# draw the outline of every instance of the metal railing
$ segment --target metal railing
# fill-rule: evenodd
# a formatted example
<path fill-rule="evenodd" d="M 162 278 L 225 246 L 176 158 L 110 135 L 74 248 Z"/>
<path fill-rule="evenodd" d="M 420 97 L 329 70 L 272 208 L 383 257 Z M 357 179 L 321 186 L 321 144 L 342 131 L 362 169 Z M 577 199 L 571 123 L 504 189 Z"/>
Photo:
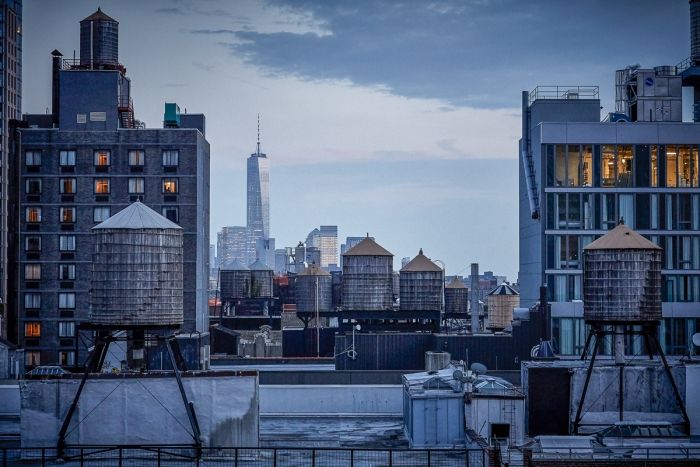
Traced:
<path fill-rule="evenodd" d="M 529 94 L 529 104 L 531 105 L 534 101 L 544 99 L 574 100 L 581 99 L 599 99 L 599 86 L 536 86 Z"/>
<path fill-rule="evenodd" d="M 0 467 L 21 466 L 121 466 L 132 465 L 165 466 L 224 466 L 239 467 L 267 466 L 271 467 L 286 466 L 311 467 L 398 466 L 413 466 L 444 467 L 458 465 L 470 467 L 483 467 L 488 465 L 487 453 L 480 449 L 372 449 L 350 448 L 238 448 L 234 447 L 202 448 L 200 452 L 189 446 L 144 446 L 86 446 L 65 448 L 64 458 L 58 458 L 56 448 L 0 448 Z"/>
<path fill-rule="evenodd" d="M 700 446 L 696 447 L 689 447 L 679 444 L 679 446 L 642 447 L 634 446 L 601 446 L 593 448 L 572 447 L 568 448 L 564 447 L 560 447 L 550 450 L 545 450 L 541 452 L 532 451 L 532 459 L 541 460 L 598 460 L 629 459 L 670 460 L 692 460 L 696 462 L 700 459 Z"/>

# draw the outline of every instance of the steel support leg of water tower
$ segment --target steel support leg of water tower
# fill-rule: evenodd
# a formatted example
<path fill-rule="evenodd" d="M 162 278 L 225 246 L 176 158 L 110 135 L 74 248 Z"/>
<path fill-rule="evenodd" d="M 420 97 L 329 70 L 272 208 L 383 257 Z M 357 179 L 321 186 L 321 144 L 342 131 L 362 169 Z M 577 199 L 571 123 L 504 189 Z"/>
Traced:
<path fill-rule="evenodd" d="M 192 434 L 198 460 L 201 456 L 202 445 L 200 428 L 196 416 L 194 404 L 188 400 L 181 377 L 181 366 L 183 360 L 179 351 L 179 345 L 174 341 L 176 337 L 170 337 L 165 339 L 166 346 L 169 354 L 179 389 L 192 430 Z"/>
<path fill-rule="evenodd" d="M 57 448 L 57 457 L 63 457 L 66 443 L 66 433 L 76 409 L 81 395 L 90 373 L 98 371 L 104 361 L 110 342 L 108 338 L 104 339 L 98 335 L 94 348 L 85 364 L 85 369 L 76 393 L 64 419 L 58 435 Z"/>
<path fill-rule="evenodd" d="M 590 328 L 584 347 L 581 357 L 581 360 L 585 360 L 587 356 L 590 343 L 594 334 L 594 330 Z"/>
<path fill-rule="evenodd" d="M 582 411 L 591 377 L 599 345 L 599 335 L 600 329 L 591 332 L 596 334 L 593 337 L 593 350 L 591 356 L 591 360 L 588 369 L 581 397 L 574 422 L 574 434 L 578 435 L 579 428 L 581 423 L 582 415 Z"/>
<path fill-rule="evenodd" d="M 684 428 L 686 433 L 690 434 L 690 421 L 682 398 L 674 379 L 673 375 L 665 357 L 665 355 L 655 334 L 651 334 L 651 338 L 662 361 L 665 370 L 670 380 L 676 400 L 681 410 L 684 421 Z"/>

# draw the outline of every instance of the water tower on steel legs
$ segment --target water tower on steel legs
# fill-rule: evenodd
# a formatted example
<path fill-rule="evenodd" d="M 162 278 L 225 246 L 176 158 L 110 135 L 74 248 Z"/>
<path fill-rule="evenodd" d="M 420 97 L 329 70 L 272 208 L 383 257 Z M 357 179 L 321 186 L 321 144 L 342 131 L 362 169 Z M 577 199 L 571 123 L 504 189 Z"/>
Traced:
<path fill-rule="evenodd" d="M 141 203 L 137 201 L 93 228 L 94 247 L 91 304 L 88 322 L 79 328 L 93 330 L 95 337 L 95 344 L 85 365 L 85 370 L 77 391 L 64 419 L 58 437 L 58 454 L 62 455 L 66 446 L 66 436 L 86 382 L 91 374 L 101 373 L 111 342 L 127 341 L 127 358 L 125 372 L 130 372 L 137 376 L 148 370 L 146 352 L 148 344 L 162 343 L 167 350 L 192 431 L 193 447 L 201 449 L 201 438 L 193 403 L 189 402 L 181 380 L 181 372 L 186 370 L 175 335 L 183 323 L 183 243 L 182 228 Z"/>
<path fill-rule="evenodd" d="M 618 405 L 620 422 L 624 416 L 624 367 L 632 359 L 625 356 L 625 339 L 636 337 L 642 339 L 649 359 L 653 359 L 654 353 L 658 354 L 672 386 L 675 399 L 682 413 L 687 431 L 689 422 L 683 401 L 657 337 L 657 333 L 661 317 L 661 278 L 662 251 L 660 247 L 630 229 L 621 220 L 619 225 L 607 234 L 584 247 L 583 293 L 584 297 L 584 318 L 590 329 L 581 359 L 586 360 L 590 349 L 590 362 L 573 426 L 574 433 L 578 434 L 582 421 L 584 404 L 598 350 L 606 336 L 611 336 L 613 341 L 614 364 L 619 367 Z"/>

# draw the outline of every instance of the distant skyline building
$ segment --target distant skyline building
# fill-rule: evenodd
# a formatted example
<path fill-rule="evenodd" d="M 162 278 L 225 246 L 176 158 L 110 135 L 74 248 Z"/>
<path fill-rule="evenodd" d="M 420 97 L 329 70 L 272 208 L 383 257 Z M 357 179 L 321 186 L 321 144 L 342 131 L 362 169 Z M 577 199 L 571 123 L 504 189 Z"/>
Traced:
<path fill-rule="evenodd" d="M 217 259 L 219 268 L 224 268 L 235 261 L 239 261 L 245 264 L 249 264 L 248 260 L 249 256 L 248 249 L 248 229 L 244 226 L 228 226 L 221 229 L 217 236 Z"/>
<path fill-rule="evenodd" d="M 0 105 L 0 302 L 0 337 L 7 338 L 7 323 L 8 312 L 5 307 L 8 302 L 8 245 L 10 241 L 8 234 L 8 203 L 9 163 L 6 151 L 9 146 L 9 138 L 10 134 L 9 121 L 13 119 L 21 120 L 22 60 L 22 0 L 2 0 L 0 4 L 0 46 L 2 51 L 0 63 L 0 93 L 2 97 Z"/>
<path fill-rule="evenodd" d="M 320 228 L 316 228 L 309 233 L 306 240 L 306 246 L 320 249 L 320 266 L 326 268 L 333 265 L 338 266 L 338 227 L 334 225 L 321 225 Z"/>
<path fill-rule="evenodd" d="M 248 256 L 245 262 L 250 263 L 256 261 L 256 254 L 258 239 L 268 239 L 270 235 L 270 219 L 269 172 L 270 168 L 268 156 L 261 152 L 259 115 L 258 117 L 258 129 L 256 151 L 247 160 L 247 214 L 248 240 Z"/>

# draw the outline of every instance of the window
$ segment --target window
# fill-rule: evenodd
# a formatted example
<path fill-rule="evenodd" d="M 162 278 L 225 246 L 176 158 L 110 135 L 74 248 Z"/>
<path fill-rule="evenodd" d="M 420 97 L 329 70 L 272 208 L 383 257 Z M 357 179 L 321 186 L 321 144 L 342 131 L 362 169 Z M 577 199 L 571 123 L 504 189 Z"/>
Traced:
<path fill-rule="evenodd" d="M 145 161 L 144 150 L 129 150 L 129 166 L 143 166 Z"/>
<path fill-rule="evenodd" d="M 31 292 L 33 293 L 25 293 L 24 298 L 25 305 L 25 309 L 39 309 L 41 306 L 41 293 Z"/>
<path fill-rule="evenodd" d="M 566 186 L 566 166 L 565 162 L 566 158 L 566 146 L 562 145 L 557 145 L 555 148 L 555 186 Z"/>
<path fill-rule="evenodd" d="M 96 222 L 102 222 L 106 220 L 110 217 L 110 207 L 95 207 L 93 210 L 93 221 Z"/>
<path fill-rule="evenodd" d="M 633 150 L 631 145 L 623 145 L 618 147 L 617 162 L 617 186 L 622 187 L 633 187 Z"/>
<path fill-rule="evenodd" d="M 25 154 L 25 162 L 26 166 L 40 166 L 41 164 L 41 151 L 26 151 Z"/>
<path fill-rule="evenodd" d="M 576 145 L 569 145 L 567 155 L 567 186 L 580 186 L 580 146 Z"/>
<path fill-rule="evenodd" d="M 105 167 L 110 165 L 110 152 L 106 150 L 99 150 L 94 152 L 94 165 L 96 166 Z"/>
<path fill-rule="evenodd" d="M 582 176 L 581 185 L 585 187 L 593 187 L 593 159 L 592 146 L 588 145 L 583 146 L 582 159 Z"/>
<path fill-rule="evenodd" d="M 42 183 L 41 179 L 37 178 L 27 178 L 25 185 L 25 190 L 26 194 L 41 194 L 42 188 Z"/>
<path fill-rule="evenodd" d="M 64 366 L 75 366 L 75 351 L 58 351 L 58 359 L 59 365 Z"/>
<path fill-rule="evenodd" d="M 178 180 L 175 178 L 164 178 L 163 181 L 163 193 L 177 193 L 178 191 Z"/>
<path fill-rule="evenodd" d="M 678 187 L 688 187 L 692 186 L 691 173 L 692 175 L 691 151 L 689 146 L 678 146 Z"/>
<path fill-rule="evenodd" d="M 618 223 L 618 219 L 616 209 L 615 194 L 601 194 L 601 212 L 602 230 L 610 230 L 614 228 Z"/>
<path fill-rule="evenodd" d="M 28 366 L 36 366 L 40 365 L 40 352 L 38 351 L 25 351 L 25 365 Z"/>
<path fill-rule="evenodd" d="M 651 165 L 650 178 L 651 176 L 650 185 L 652 187 L 658 187 L 659 170 L 658 169 L 658 146 L 654 145 L 651 148 Z"/>
<path fill-rule="evenodd" d="M 630 194 L 619 194 L 619 217 L 629 228 L 634 229 L 635 224 L 634 213 L 634 195 Z"/>
<path fill-rule="evenodd" d="M 94 190 L 95 194 L 109 194 L 110 192 L 110 184 L 109 179 L 105 178 L 98 178 L 100 179 L 95 179 L 94 184 Z"/>
<path fill-rule="evenodd" d="M 38 223 L 42 221 L 41 212 L 41 207 L 27 207 L 25 213 L 25 218 L 26 222 L 31 223 Z"/>
<path fill-rule="evenodd" d="M 179 161 L 179 152 L 176 150 L 167 150 L 163 152 L 163 166 L 170 167 L 177 166 Z"/>
<path fill-rule="evenodd" d="M 179 219 L 179 216 L 178 207 L 168 206 L 162 208 L 162 215 L 171 221 L 177 223 Z"/>
<path fill-rule="evenodd" d="M 76 166 L 76 151 L 60 151 L 59 156 L 59 164 L 62 166 Z"/>
<path fill-rule="evenodd" d="M 36 235 L 25 236 L 25 251 L 41 251 L 41 237 Z"/>
<path fill-rule="evenodd" d="M 75 280 L 75 264 L 59 264 L 58 270 L 59 272 L 59 280 Z"/>
<path fill-rule="evenodd" d="M 678 155 L 676 146 L 668 146 L 666 150 L 666 187 L 677 187 L 677 161 Z"/>
<path fill-rule="evenodd" d="M 76 237 L 73 235 L 61 235 L 59 238 L 59 251 L 76 251 Z"/>
<path fill-rule="evenodd" d="M 75 337 L 75 323 L 71 321 L 58 321 L 58 333 L 59 337 Z"/>
<path fill-rule="evenodd" d="M 128 178 L 128 190 L 129 194 L 140 194 L 144 193 L 144 178 Z"/>
<path fill-rule="evenodd" d="M 59 211 L 60 221 L 62 223 L 74 223 L 76 218 L 75 207 L 61 207 Z"/>
<path fill-rule="evenodd" d="M 59 309 L 75 309 L 75 293 L 59 293 Z"/>
<path fill-rule="evenodd" d="M 59 190 L 61 194 L 75 194 L 76 192 L 77 183 L 75 178 L 61 178 L 59 181 Z"/>
<path fill-rule="evenodd" d="M 24 327 L 25 329 L 25 337 L 41 337 L 41 323 L 39 322 L 26 322 Z"/>
<path fill-rule="evenodd" d="M 24 268 L 25 280 L 41 280 L 41 264 L 25 264 Z"/>
<path fill-rule="evenodd" d="M 601 186 L 606 187 L 611 187 L 615 186 L 615 150 L 614 146 L 606 145 L 602 145 L 601 164 Z"/>

